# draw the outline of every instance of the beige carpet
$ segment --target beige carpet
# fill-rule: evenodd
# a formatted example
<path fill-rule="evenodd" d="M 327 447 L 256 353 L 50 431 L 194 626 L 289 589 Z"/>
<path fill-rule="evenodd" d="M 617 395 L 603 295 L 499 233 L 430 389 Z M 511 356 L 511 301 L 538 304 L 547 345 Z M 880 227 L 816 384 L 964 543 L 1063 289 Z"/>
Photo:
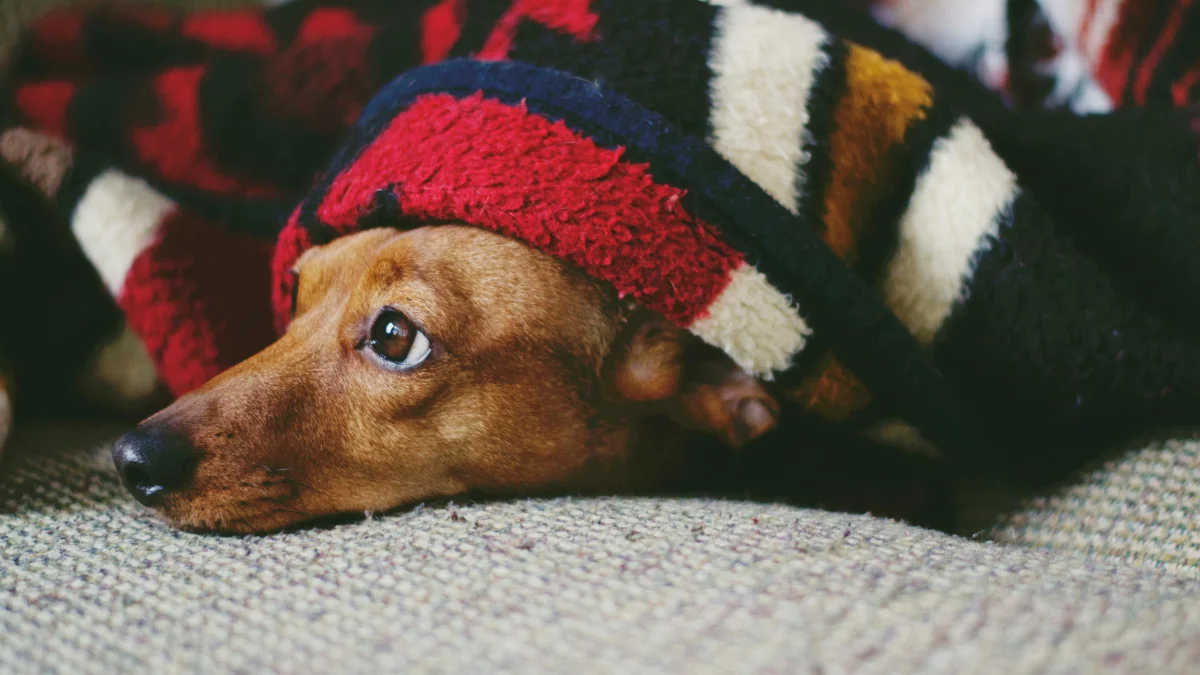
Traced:
<path fill-rule="evenodd" d="M 0 664 L 4 673 L 333 672 L 955 673 L 1193 672 L 1200 661 L 1200 582 L 1163 571 L 945 536 L 879 519 L 756 504 L 699 500 L 571 499 L 425 508 L 330 528 L 267 537 L 229 538 L 184 534 L 168 528 L 125 496 L 95 438 L 43 429 L 25 434 L 0 470 Z"/>
<path fill-rule="evenodd" d="M 991 534 L 997 541 L 1118 559 L 1139 566 L 1162 569 L 1200 580 L 1200 440 L 1181 434 L 1175 438 L 1144 443 L 1099 466 L 1054 493 L 1030 499 L 1010 515 Z"/>

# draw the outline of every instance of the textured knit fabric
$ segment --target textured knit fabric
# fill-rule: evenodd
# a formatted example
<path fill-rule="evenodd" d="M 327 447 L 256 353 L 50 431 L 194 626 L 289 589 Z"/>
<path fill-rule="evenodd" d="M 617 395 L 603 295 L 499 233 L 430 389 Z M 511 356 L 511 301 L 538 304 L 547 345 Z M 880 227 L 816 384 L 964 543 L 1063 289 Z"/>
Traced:
<path fill-rule="evenodd" d="M 131 502 L 113 473 L 106 453 L 68 452 L 40 458 L 23 456 L 26 448 L 79 445 L 78 437 L 60 432 L 29 436 L 15 447 L 0 484 L 0 663 L 6 673 L 228 672 L 813 673 L 1191 673 L 1200 657 L 1200 582 L 1159 571 L 950 537 L 883 520 L 767 505 L 703 500 L 572 499 L 421 508 L 360 523 L 267 537 L 210 537 L 177 532 Z"/>
<path fill-rule="evenodd" d="M 1024 106 L 1067 106 L 1078 112 L 1106 112 L 1118 107 L 1168 101 L 1181 106 L 1200 99 L 1200 16 L 1193 0 L 977 0 L 967 3 L 950 0 L 881 0 L 863 3 L 881 23 L 900 30 L 948 62 L 965 69 L 988 86 L 1004 93 L 1009 102 Z"/>
<path fill-rule="evenodd" d="M 724 3 L 599 0 L 295 3 L 267 12 L 175 14 L 158 9 L 49 15 L 34 25 L 12 65 L 14 120 L 74 143 L 68 172 L 48 183 L 83 248 L 174 392 L 183 393 L 267 343 L 272 336 L 270 298 L 247 290 L 275 285 L 276 328 L 286 321 L 291 262 L 305 247 L 360 228 L 454 218 L 509 234 L 578 265 L 722 349 L 747 370 L 777 382 L 802 411 L 871 433 L 898 417 L 954 458 L 995 461 L 996 439 L 1011 436 L 1011 447 L 1124 430 L 1153 421 L 1191 422 L 1200 408 L 1200 348 L 1195 345 L 1198 234 L 1185 224 L 1200 212 L 1200 165 L 1192 116 L 1183 109 L 1126 110 L 1096 119 L 999 113 L 999 99 L 979 97 L 944 64 L 913 65 L 913 51 L 860 15 L 824 2 Z M 267 279 L 270 238 L 303 194 L 275 253 L 274 280 Z M 30 155 L 28 139 L 5 144 L 19 169 Z"/>
<path fill-rule="evenodd" d="M 8 0 L 0 5 L 0 52 L 7 53 L 12 45 L 17 41 L 23 27 L 39 15 L 51 10 L 80 4 L 80 0 Z M 270 4 L 251 0 L 163 0 L 162 5 L 180 9 L 193 8 L 215 9 Z"/>

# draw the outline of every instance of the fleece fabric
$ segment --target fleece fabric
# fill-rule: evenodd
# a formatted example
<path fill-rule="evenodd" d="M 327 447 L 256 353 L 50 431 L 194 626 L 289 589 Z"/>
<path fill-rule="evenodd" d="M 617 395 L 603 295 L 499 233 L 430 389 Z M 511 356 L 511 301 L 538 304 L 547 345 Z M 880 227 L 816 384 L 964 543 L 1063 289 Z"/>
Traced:
<path fill-rule="evenodd" d="M 154 8 L 52 13 L 33 25 L 9 67 L 8 129 L 0 138 L 0 154 L 46 195 L 68 216 L 71 231 L 174 393 L 182 394 L 267 344 L 289 321 L 293 261 L 307 248 L 362 229 L 458 220 L 505 234 L 570 262 L 713 344 L 792 401 L 797 412 L 890 442 L 931 442 L 952 458 L 995 465 L 994 447 L 1017 436 L 1050 444 L 1150 423 L 1194 421 L 1200 402 L 1195 218 L 1200 215 L 1200 168 L 1196 117 L 1163 88 L 1148 87 L 1135 106 L 1088 118 L 1054 110 L 1014 111 L 979 83 L 855 10 L 819 1 L 464 0 L 300 2 L 266 10 L 178 13 Z M 1198 14 L 1185 2 L 1172 6 L 1189 22 Z"/>
<path fill-rule="evenodd" d="M 1078 112 L 1106 112 L 1129 105 L 1144 105 L 1167 101 L 1182 107 L 1200 96 L 1200 20 L 1191 0 L 977 0 L 967 3 L 950 0 L 868 0 L 862 3 L 880 23 L 898 30 L 947 61 L 972 73 L 979 81 L 1002 93 L 1012 104 L 1023 107 L 1068 107 Z"/>

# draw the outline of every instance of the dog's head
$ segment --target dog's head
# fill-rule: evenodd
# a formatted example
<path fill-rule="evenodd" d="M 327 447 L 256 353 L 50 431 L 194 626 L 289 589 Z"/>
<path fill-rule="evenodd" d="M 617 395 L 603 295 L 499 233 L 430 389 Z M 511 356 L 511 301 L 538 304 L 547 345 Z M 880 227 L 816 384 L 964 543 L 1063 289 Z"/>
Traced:
<path fill-rule="evenodd" d="M 768 431 L 778 420 L 778 405 L 763 387 L 728 359 L 658 316 L 618 299 L 610 289 L 554 258 L 506 238 L 478 229 L 449 224 L 402 231 L 376 228 L 309 251 L 299 261 L 295 316 L 286 334 L 275 344 L 150 418 L 114 445 L 114 458 L 132 494 L 181 527 L 239 532 L 274 530 L 319 516 L 388 509 L 420 500 L 474 492 L 505 494 L 559 490 L 620 489 L 632 478 L 653 479 L 654 468 L 687 433 L 708 432 L 735 447 Z"/>

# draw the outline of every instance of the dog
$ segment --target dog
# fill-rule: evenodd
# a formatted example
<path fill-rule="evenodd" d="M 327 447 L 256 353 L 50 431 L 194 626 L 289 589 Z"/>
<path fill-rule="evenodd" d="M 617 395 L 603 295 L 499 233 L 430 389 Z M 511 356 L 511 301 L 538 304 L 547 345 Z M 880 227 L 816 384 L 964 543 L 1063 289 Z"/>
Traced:
<path fill-rule="evenodd" d="M 154 415 L 115 443 L 113 456 L 124 483 L 139 501 L 159 509 L 171 523 L 186 528 L 246 532 L 278 529 L 310 518 L 350 512 L 376 512 L 427 499 L 472 492 L 492 495 L 621 490 L 656 484 L 685 457 L 690 434 L 711 434 L 734 449 L 764 435 L 778 423 L 781 405 L 762 383 L 743 372 L 730 359 L 655 314 L 619 301 L 613 291 L 560 261 L 507 238 L 475 228 L 446 224 L 405 231 L 373 229 L 309 251 L 297 265 L 299 281 L 294 322 L 281 340 Z"/>
<path fill-rule="evenodd" d="M 803 417 L 814 417 L 920 453 L 937 454 L 922 432 L 960 460 L 1010 442 L 1043 462 L 1045 446 L 1166 420 L 1194 420 L 1200 393 L 1200 351 L 1193 340 L 1192 267 L 1159 263 L 1190 246 L 1186 199 L 1121 198 L 1102 168 L 1145 159 L 1145 177 L 1178 173 L 1194 183 L 1193 158 L 1166 153 L 1192 134 L 1183 115 L 1159 113 L 1168 125 L 1129 116 L 1012 120 L 936 83 L 878 52 L 838 38 L 801 14 L 748 3 L 614 3 L 595 16 L 574 3 L 515 3 L 488 34 L 461 30 L 477 57 L 408 71 L 390 85 L 363 79 L 309 111 L 327 137 L 271 136 L 246 156 L 223 146 L 221 162 L 294 179 L 304 195 L 275 246 L 271 301 L 245 322 L 265 335 L 267 305 L 285 332 L 276 343 L 222 373 L 215 342 L 191 339 L 229 316 L 207 314 L 181 332 L 181 302 L 196 298 L 154 275 L 194 263 L 178 250 L 203 223 L 141 179 L 86 161 L 42 191 L 74 214 L 69 225 L 118 302 L 131 302 L 161 372 L 171 353 L 191 360 L 168 386 L 185 394 L 117 441 L 112 452 L 121 478 L 134 496 L 183 529 L 240 533 L 270 531 L 337 514 L 382 511 L 412 502 L 464 494 L 507 495 L 658 488 L 699 463 L 700 449 L 716 440 L 733 457 Z M 90 349 L 98 323 L 58 308 L 85 306 L 66 292 L 0 341 L 13 354 L 22 398 L 58 379 L 20 369 L 36 346 L 85 376 L 71 385 L 98 402 L 149 405 L 158 388 L 143 344 L 117 321 L 98 352 Z M 147 87 L 132 136 L 99 145 L 149 147 L 151 170 L 196 192 L 232 190 L 198 143 L 171 145 L 172 124 L 200 138 L 200 113 L 231 125 L 254 113 L 219 85 L 246 85 L 232 59 L 220 68 L 168 71 L 170 87 Z M 300 23 L 294 46 L 269 55 L 257 75 L 284 73 L 283 84 L 335 82 L 338 73 L 374 77 L 412 56 L 363 46 L 396 42 L 345 13 L 331 36 L 316 28 L 328 11 L 302 7 L 287 21 L 237 15 L 260 36 Z M 319 147 L 374 91 L 378 93 L 327 174 L 311 186 L 312 162 L 293 167 L 286 149 Z M 28 117 L 53 130 L 82 118 L 57 84 L 35 83 L 15 96 Z M 388 26 L 400 35 L 456 25 L 435 8 L 422 21 Z M 647 29 L 683 61 L 637 59 Z M 324 59 L 322 49 L 335 48 L 379 60 L 370 69 Z M 574 168 L 523 175 L 526 150 L 544 167 L 570 156 Z M 620 235 L 644 247 L 609 268 Z M 422 64 L 454 56 L 423 36 Z M 132 247 L 111 253 L 108 240 L 122 217 L 134 223 L 118 233 Z M 480 129 L 504 129 L 501 145 L 476 144 Z M 1091 143 L 1113 130 L 1135 145 Z M 1077 170 L 1045 171 L 1066 156 Z M 558 229 L 562 223 L 596 226 L 587 233 Z M 241 292 L 226 279 L 214 284 L 227 296 Z M 592 136 L 620 135 L 616 151 Z M 1162 291 L 1180 303 L 1155 303 L 1150 291 Z M 142 117 L 167 120 L 147 135 Z M 1122 240 L 1135 222 L 1148 236 Z M 1082 184 L 1098 194 L 1069 201 Z"/>
<path fill-rule="evenodd" d="M 153 414 L 114 444 L 113 457 L 122 480 L 134 496 L 181 528 L 230 532 L 272 531 L 329 515 L 385 510 L 420 500 L 472 493 L 491 495 L 622 491 L 662 487 L 694 465 L 710 439 L 733 451 L 763 438 L 781 422 L 783 404 L 779 392 L 694 335 L 553 256 L 466 224 L 450 223 L 402 231 L 382 228 L 338 240 L 305 255 L 294 268 L 299 281 L 294 322 L 278 342 Z M 77 392 L 92 406 L 132 411 L 158 408 L 163 394 L 145 349 L 118 317 L 89 315 L 80 327 L 59 324 L 59 308 L 104 291 L 94 271 L 77 285 L 36 283 L 49 268 L 60 278 L 64 256 L 89 267 L 76 250 L 61 250 L 45 233 L 73 230 L 72 222 L 46 228 L 41 220 L 54 217 L 31 206 L 18 210 L 19 279 L 2 288 L 53 287 L 56 293 L 2 296 L 21 305 L 3 314 L 33 318 L 0 340 L 0 350 L 15 354 L 16 372 L 5 374 L 3 401 L 9 403 L 14 380 L 22 385 L 22 406 L 38 399 L 56 404 L 66 390 Z M 756 8 L 753 25 L 771 23 L 775 14 Z M 47 372 L 46 363 L 59 363 L 58 372 Z M 89 313 L 105 304 L 86 302 Z M 23 201 L 9 194 L 3 204 Z"/>
<path fill-rule="evenodd" d="M 487 497 L 665 492 L 678 488 L 744 495 L 760 480 L 762 495 L 853 511 L 875 511 L 950 530 L 937 464 L 868 445 L 852 451 L 853 438 L 826 439 L 825 446 L 839 450 L 822 455 L 810 428 L 805 443 L 781 443 L 777 454 L 744 455 L 746 447 L 770 436 L 784 418 L 779 388 L 749 376 L 725 355 L 659 315 L 617 297 L 612 289 L 551 255 L 477 228 L 448 223 L 407 230 L 373 229 L 308 251 L 295 267 L 299 282 L 294 322 L 279 342 L 169 405 L 153 378 L 153 365 L 112 312 L 89 316 L 115 338 L 88 337 L 77 364 L 67 369 L 26 368 L 25 408 L 59 407 L 72 392 L 89 411 L 134 415 L 161 408 L 113 444 L 113 461 L 129 494 L 179 528 L 198 532 L 267 533 L 335 516 L 383 512 L 420 501 L 467 494 Z M 26 334 L 22 363 L 40 363 L 63 344 L 53 328 Z M 81 298 L 93 285 L 78 277 L 67 288 Z M 755 466 L 739 473 L 737 463 L 750 459 Z M 45 304 L 50 296 L 37 294 L 31 304 Z"/>

